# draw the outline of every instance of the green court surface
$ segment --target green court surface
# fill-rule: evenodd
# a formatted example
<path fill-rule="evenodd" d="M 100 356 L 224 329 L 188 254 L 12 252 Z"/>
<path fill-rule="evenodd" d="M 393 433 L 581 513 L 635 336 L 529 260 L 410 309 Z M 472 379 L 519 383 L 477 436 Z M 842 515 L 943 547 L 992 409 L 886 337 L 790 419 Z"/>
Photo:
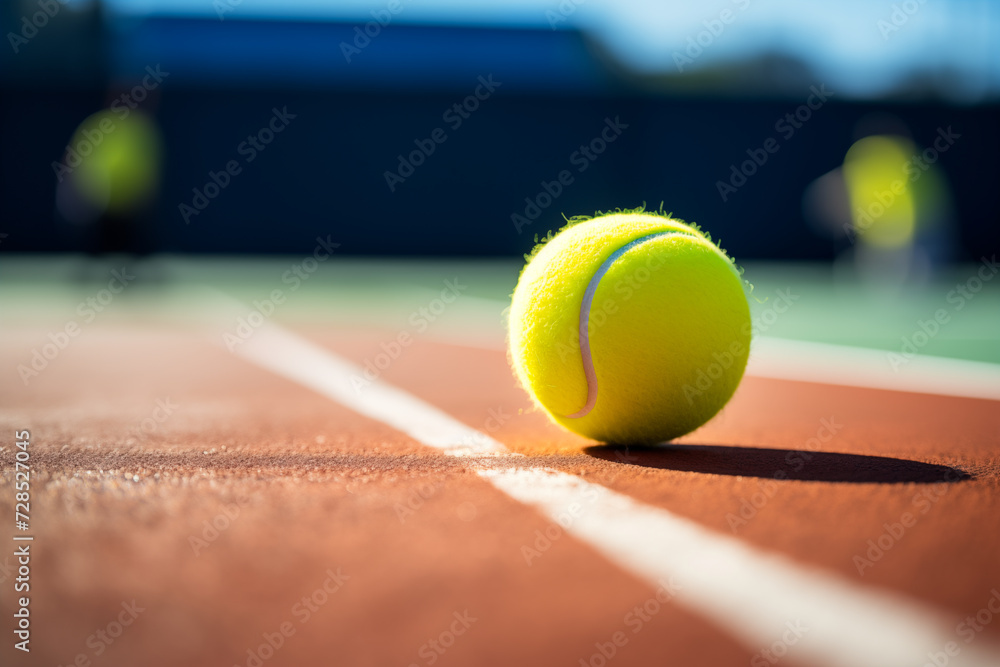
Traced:
<path fill-rule="evenodd" d="M 522 264 L 519 260 L 387 260 L 376 258 L 333 258 L 314 266 L 311 274 L 303 257 L 274 257 L 254 259 L 160 257 L 146 260 L 23 257 L 0 260 L 0 302 L 6 327 L 33 326 L 59 328 L 64 320 L 76 317 L 78 305 L 102 289 L 114 268 L 125 267 L 136 278 L 96 317 L 108 325 L 119 321 L 164 324 L 198 316 L 200 288 L 210 287 L 252 307 L 255 301 L 262 304 L 279 291 L 281 300 L 270 315 L 276 321 L 305 326 L 358 326 L 394 329 L 410 328 L 415 321 L 425 321 L 428 335 L 487 342 L 492 346 L 503 345 L 503 315 Z M 745 265 L 745 278 L 754 285 L 750 300 L 758 335 L 901 352 L 912 348 L 924 355 L 1000 363 L 1000 284 L 988 263 L 958 266 L 922 285 L 897 288 L 868 283 L 828 265 L 753 263 Z M 444 290 L 456 296 L 441 310 L 435 302 Z"/>

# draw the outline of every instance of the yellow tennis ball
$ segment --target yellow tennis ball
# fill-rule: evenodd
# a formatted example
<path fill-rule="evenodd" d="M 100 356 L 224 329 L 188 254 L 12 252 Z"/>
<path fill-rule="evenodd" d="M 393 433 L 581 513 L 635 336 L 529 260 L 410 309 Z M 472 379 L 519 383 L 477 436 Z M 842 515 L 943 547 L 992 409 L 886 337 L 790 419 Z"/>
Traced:
<path fill-rule="evenodd" d="M 703 232 L 678 220 L 640 209 L 603 215 L 572 224 L 535 249 L 523 271 L 513 295 L 509 319 L 509 345 L 512 364 L 523 387 L 552 420 L 571 431 L 598 441 L 617 443 L 653 443 L 669 440 L 694 430 L 712 418 L 731 398 L 744 374 L 751 338 L 750 312 L 740 273 L 732 260 Z"/>
<path fill-rule="evenodd" d="M 88 152 L 73 172 L 72 177 L 81 195 L 96 206 L 114 213 L 128 213 L 149 199 L 158 186 L 160 171 L 161 138 L 155 122 L 140 111 L 134 111 L 123 119 L 109 109 L 91 115 L 82 122 L 71 141 L 73 147 L 87 146 Z"/>

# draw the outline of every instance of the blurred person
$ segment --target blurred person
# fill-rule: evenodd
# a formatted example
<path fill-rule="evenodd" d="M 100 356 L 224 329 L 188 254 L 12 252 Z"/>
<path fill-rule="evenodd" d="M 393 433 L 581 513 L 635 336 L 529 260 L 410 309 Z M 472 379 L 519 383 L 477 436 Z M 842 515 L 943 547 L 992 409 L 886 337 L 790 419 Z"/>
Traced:
<path fill-rule="evenodd" d="M 56 206 L 59 216 L 65 223 L 82 228 L 87 252 L 96 255 L 115 253 L 142 255 L 149 253 L 152 247 L 151 222 L 160 186 L 162 164 L 162 140 L 159 128 L 154 118 L 140 109 L 131 109 L 122 105 L 113 105 L 86 118 L 74 132 L 63 160 L 56 168 L 57 183 Z"/>
<path fill-rule="evenodd" d="M 820 177 L 807 188 L 803 198 L 804 213 L 809 224 L 819 233 L 848 243 L 841 254 L 866 281 L 890 287 L 925 282 L 940 267 L 952 259 L 954 252 L 954 218 L 951 193 L 943 171 L 936 163 L 943 151 L 932 146 L 926 149 L 918 147 L 903 124 L 890 115 L 864 118 L 858 125 L 858 138 L 848 149 L 842 166 Z"/>

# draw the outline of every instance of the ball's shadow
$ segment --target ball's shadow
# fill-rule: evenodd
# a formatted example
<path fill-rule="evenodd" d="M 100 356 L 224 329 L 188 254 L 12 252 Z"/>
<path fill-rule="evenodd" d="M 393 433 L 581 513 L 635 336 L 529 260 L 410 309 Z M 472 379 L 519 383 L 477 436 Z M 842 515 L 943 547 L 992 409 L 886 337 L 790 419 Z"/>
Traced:
<path fill-rule="evenodd" d="M 951 483 L 971 479 L 970 473 L 949 466 L 885 457 L 854 454 L 731 446 L 677 444 L 663 444 L 650 446 L 601 445 L 586 447 L 584 453 L 596 458 L 629 465 L 699 473 L 807 481 L 866 483 Z"/>

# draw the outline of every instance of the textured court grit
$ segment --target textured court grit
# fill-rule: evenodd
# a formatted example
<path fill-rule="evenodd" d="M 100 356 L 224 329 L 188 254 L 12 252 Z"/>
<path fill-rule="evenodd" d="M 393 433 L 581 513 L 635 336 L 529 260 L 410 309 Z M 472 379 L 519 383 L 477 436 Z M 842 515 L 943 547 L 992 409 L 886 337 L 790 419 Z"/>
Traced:
<path fill-rule="evenodd" d="M 386 623 L 379 610 L 417 604 L 437 588 L 447 592 L 433 611 L 445 616 L 477 600 L 494 613 L 467 635 L 470 656 L 457 650 L 441 660 L 477 659 L 515 633 L 528 639 L 524 651 L 496 654 L 502 660 L 573 660 L 591 655 L 594 643 L 618 628 L 630 607 L 653 593 L 566 535 L 528 567 L 519 549 L 548 525 L 532 512 L 499 496 L 405 437 L 281 379 L 240 363 L 195 338 L 169 341 L 154 335 L 125 346 L 119 338 L 82 349 L 30 396 L 0 387 L 5 402 L 60 433 L 60 444 L 83 450 L 72 465 L 94 465 L 91 491 L 62 516 L 60 484 L 53 484 L 46 540 L 78 547 L 50 551 L 39 570 L 69 593 L 65 610 L 38 611 L 63 631 L 53 662 L 65 661 L 126 596 L 151 596 L 167 603 L 101 658 L 115 665 L 138 659 L 140 643 L 166 627 L 189 640 L 188 647 L 157 644 L 164 664 L 205 654 L 224 664 L 285 615 L 300 592 L 311 592 L 331 559 L 354 567 L 355 581 L 390 579 L 364 591 L 376 597 L 358 607 L 323 607 L 333 614 L 329 625 L 309 624 L 274 660 L 306 660 L 338 641 L 364 665 L 360 642 L 380 642 Z M 387 371 L 387 378 L 416 392 L 426 392 L 472 427 L 482 429 L 500 409 L 511 417 L 490 434 L 524 453 L 545 451 L 542 462 L 725 531 L 724 514 L 757 485 L 757 478 L 642 467 L 588 455 L 583 440 L 534 429 L 532 413 L 521 414 L 503 354 L 417 345 Z M 840 405 L 851 415 L 835 449 L 941 461 L 941 452 L 964 461 L 983 461 L 995 423 L 982 402 L 912 403 L 911 395 L 859 394 L 845 388 L 812 394 L 810 385 L 765 381 L 693 440 L 695 444 L 793 448 L 814 432 L 819 419 Z M 868 526 L 844 522 L 835 509 L 856 517 L 873 502 L 906 502 L 897 485 L 868 486 L 835 484 L 813 492 L 820 485 L 794 482 L 755 518 L 740 539 L 825 566 L 821 545 L 841 548 Z M 958 612 L 973 613 L 981 607 L 973 574 L 991 572 L 959 551 L 978 554 L 989 518 L 964 502 L 928 516 L 926 556 L 944 572 L 912 583 L 917 549 L 900 547 L 869 573 L 863 582 L 898 589 Z M 624 665 L 681 656 L 694 663 L 707 645 L 706 661 L 745 662 L 752 656 L 707 624 L 671 607 L 614 659 Z M 252 499 L 244 516 L 197 557 L 186 539 L 244 493 Z M 407 646 L 385 646 L 377 657 L 405 662 L 440 628 L 431 620 L 391 617 Z M 166 394 L 182 407 L 162 428 L 142 439 L 127 432 Z M 361 360 L 372 350 L 368 334 L 320 339 L 330 348 Z M 425 487 L 428 478 L 441 481 L 413 517 L 400 524 L 394 507 Z M 199 373 L 182 372 L 174 358 L 146 354 L 153 341 L 189 360 Z M 148 451 L 147 470 L 101 467 Z M 964 420 L 960 431 L 929 414 L 944 409 Z M 97 399 L 65 390 L 89 377 Z M 457 509 L 468 501 L 477 506 L 478 520 L 463 522 Z M 316 541 L 314 526 L 328 520 L 341 530 Z M 506 623 L 528 599 L 539 614 Z M 809 513 L 828 507 L 832 521 L 818 528 Z M 956 515 L 968 516 L 940 541 L 933 538 Z M 551 636 L 551 616 L 569 619 L 558 635 Z M 489 568 L 496 553 L 510 560 Z M 602 582 L 580 591 L 579 580 Z M 371 627 L 371 634 L 356 634 L 358 625 Z M 354 464 L 363 467 L 353 475 L 343 469 Z M 471 392 L 467 377 L 481 378 Z M 886 407 L 881 420 L 875 398 Z"/>
<path fill-rule="evenodd" d="M 350 665 L 421 664 L 420 649 L 447 628 L 454 613 L 468 610 L 478 620 L 436 664 L 573 664 L 623 628 L 624 616 L 656 592 L 566 536 L 528 566 L 520 549 L 550 525 L 535 513 L 492 490 L 467 470 L 391 430 L 337 406 L 311 392 L 247 365 L 193 336 L 170 340 L 133 331 L 126 341 L 89 342 L 29 394 L 2 388 L 5 424 L 31 418 L 39 466 L 37 577 L 48 584 L 35 597 L 38 627 L 50 630 L 44 644 L 28 664 L 66 664 L 87 648 L 86 638 L 114 618 L 124 599 L 144 608 L 135 624 L 99 657 L 102 665 L 246 664 L 246 651 L 288 619 L 298 631 L 265 665 L 317 664 L 334 652 Z M 722 663 L 744 662 L 750 655 L 714 627 L 673 606 L 665 606 L 614 660 L 621 665 L 643 665 L 679 656 Z M 292 613 L 293 605 L 321 585 L 330 567 L 351 577 L 304 625 Z M 173 397 L 179 411 L 151 434 L 130 433 L 163 394 Z M 214 540 L 204 525 L 226 515 L 235 503 L 241 512 Z M 63 389 L 90 378 L 91 397 Z M 167 343 L 175 356 L 147 354 L 152 343 Z M 204 538 L 208 545 L 195 555 L 190 537 Z M 471 521 L 458 514 L 468 503 L 476 509 Z M 417 506 L 402 522 L 398 507 Z M 9 646 L 2 646 L 0 657 L 10 663 Z M 183 372 L 177 368 L 179 358 L 191 365 Z M 6 596 L 0 603 L 4 616 L 9 610 Z"/>
<path fill-rule="evenodd" d="M 800 565 L 773 552 L 753 550 L 737 539 L 720 536 L 672 513 L 637 502 L 630 497 L 551 469 L 501 470 L 479 463 L 476 473 L 513 499 L 535 508 L 617 564 L 649 582 L 676 576 L 683 582 L 677 599 L 717 622 L 750 646 L 770 643 L 774 625 L 798 613 L 816 628 L 798 644 L 797 653 L 827 665 L 908 665 L 921 660 L 952 639 L 946 614 L 915 600 L 853 584 L 849 580 Z M 251 363 L 288 378 L 358 412 L 395 427 L 448 456 L 512 456 L 501 443 L 473 430 L 430 404 L 385 382 L 373 385 L 366 396 L 350 389 L 349 378 L 359 368 L 332 352 L 278 327 L 270 327 L 240 354 Z M 971 665 L 991 665 L 997 662 L 997 649 L 989 641 L 964 650 L 956 662 Z M 593 505 L 568 524 L 564 514 L 574 501 Z M 707 573 L 701 564 L 708 558 L 715 564 L 714 576 Z M 591 502 L 595 495 L 604 499 L 599 503 Z"/>
<path fill-rule="evenodd" d="M 778 551 L 867 583 L 910 594 L 953 611 L 958 619 L 977 611 L 989 597 L 992 582 L 1000 580 L 1000 565 L 993 556 L 1000 545 L 1000 517 L 990 510 L 1000 489 L 1000 457 L 997 453 L 1000 418 L 994 402 L 750 378 L 719 417 L 680 442 L 710 448 L 735 447 L 725 457 L 742 457 L 743 466 L 734 462 L 713 468 L 710 460 L 692 472 L 660 453 L 601 447 L 554 427 L 532 410 L 509 378 L 504 353 L 423 343 L 386 373 L 386 379 L 439 405 L 455 406 L 450 412 L 476 428 L 484 429 L 492 412 L 506 417 L 490 434 L 518 453 L 536 457 L 556 454 L 550 465 L 695 520 L 724 534 L 736 535 L 764 549 Z M 857 459 L 825 459 L 834 472 L 832 480 L 792 480 L 772 486 L 767 478 L 745 474 L 750 470 L 769 477 L 781 469 L 792 477 L 808 475 L 815 462 L 795 452 L 810 453 L 819 430 L 833 419 L 834 436 L 820 445 L 821 451 L 863 457 L 861 465 L 874 466 L 873 478 L 887 482 L 851 483 L 852 468 L 860 464 Z M 867 553 L 869 539 L 876 539 L 907 510 L 920 516 L 919 522 L 878 562 L 860 577 L 853 557 Z M 751 498 L 759 501 L 762 488 L 774 493 L 745 525 L 730 521 Z M 969 472 L 974 478 L 957 483 L 932 483 L 950 467 Z M 352 352 L 351 342 L 323 337 L 317 332 L 312 335 L 334 349 Z M 475 402 L 468 399 L 468 376 L 481 378 Z M 1000 637 L 1000 623 L 986 628 L 984 633 Z M 446 368 L 438 362 L 445 354 L 456 362 Z"/>

